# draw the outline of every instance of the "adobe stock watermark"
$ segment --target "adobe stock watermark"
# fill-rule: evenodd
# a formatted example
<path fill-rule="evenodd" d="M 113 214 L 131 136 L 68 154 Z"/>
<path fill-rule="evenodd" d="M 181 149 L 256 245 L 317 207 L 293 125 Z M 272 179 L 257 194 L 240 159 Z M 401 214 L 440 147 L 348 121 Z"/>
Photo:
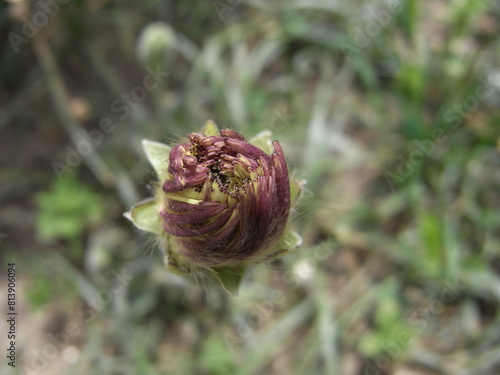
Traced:
<path fill-rule="evenodd" d="M 112 133 L 116 129 L 115 120 L 111 118 L 107 117 L 101 119 L 98 127 L 89 131 L 83 130 L 79 133 L 80 139 L 76 142 L 75 147 L 70 146 L 66 146 L 65 164 L 54 160 L 51 165 L 56 176 L 61 179 L 63 175 L 72 171 L 82 163 L 83 158 L 91 154 L 95 148 L 101 144 L 105 135 Z M 129 93 L 120 95 L 120 97 L 113 100 L 110 105 L 110 110 L 116 115 L 118 120 L 122 121 L 129 116 L 134 108 L 148 97 L 148 92 L 154 90 L 169 74 L 165 72 L 163 72 L 158 65 L 154 71 L 151 67 L 146 67 L 147 74 L 143 79 L 141 85 L 138 85 L 131 89 Z"/>
<path fill-rule="evenodd" d="M 437 127 L 431 133 L 430 138 L 423 140 L 414 140 L 415 147 L 409 154 L 406 159 L 400 154 L 397 159 L 399 165 L 396 172 L 385 172 L 384 176 L 392 192 L 396 190 L 396 185 L 404 183 L 406 179 L 412 176 L 418 166 L 424 162 L 425 158 L 431 156 L 436 150 L 438 144 L 442 144 L 448 140 L 449 136 L 444 128 Z M 489 79 L 482 77 L 473 94 L 466 97 L 460 104 L 456 103 L 444 111 L 442 117 L 445 122 L 452 125 L 448 128 L 448 132 L 457 130 L 462 126 L 463 120 L 467 115 L 479 108 L 480 102 L 490 95 L 495 91 L 495 86 L 491 83 Z"/>
<path fill-rule="evenodd" d="M 392 361 L 402 355 L 406 347 L 410 345 L 416 337 L 423 333 L 429 326 L 429 324 L 436 320 L 438 316 L 444 312 L 446 304 L 450 304 L 456 301 L 463 293 L 466 289 L 466 285 L 460 284 L 457 278 L 453 281 L 445 280 L 444 285 L 440 293 L 439 298 L 434 299 L 424 306 L 420 307 L 408 317 L 408 323 L 412 330 L 402 330 L 396 335 L 392 341 L 386 343 L 383 351 L 375 357 L 374 361 L 366 366 L 363 375 L 380 375 L 386 372 L 391 365 Z"/>
<path fill-rule="evenodd" d="M 255 330 L 261 326 L 270 318 L 280 305 L 286 301 L 286 297 L 281 290 L 275 289 L 269 293 L 268 298 L 255 304 L 252 310 L 234 320 L 232 332 L 224 331 L 223 338 L 229 351 L 234 354 L 236 345 L 241 345 L 255 337 Z M 325 260 L 337 250 L 331 244 L 324 246 L 319 246 L 313 250 L 309 256 L 299 261 L 294 269 L 280 275 L 288 286 L 289 290 L 293 291 L 303 284 L 304 280 L 312 276 L 318 264 Z M 267 272 L 271 269 L 269 264 L 261 264 L 255 267 L 256 273 Z"/>
<path fill-rule="evenodd" d="M 64 328 L 56 334 L 49 334 L 47 340 L 41 345 L 40 349 L 33 349 L 27 353 L 30 360 L 19 369 L 19 373 L 23 375 L 36 375 L 44 373 L 51 361 L 55 360 L 61 352 L 65 349 L 71 338 L 82 334 L 82 329 L 73 319 L 65 324 Z M 86 324 L 93 320 L 96 315 L 95 311 L 101 311 L 112 302 L 116 295 L 123 292 L 134 276 L 127 274 L 123 268 L 120 273 L 116 271 L 111 272 L 113 276 L 108 283 L 107 287 L 100 290 L 97 295 L 91 298 L 86 301 L 88 308 L 81 307 L 75 312 L 75 316 Z"/>
<path fill-rule="evenodd" d="M 383 29 L 387 27 L 392 22 L 393 16 L 401 12 L 404 6 L 402 0 L 390 0 L 388 3 L 386 8 L 373 11 L 369 18 L 362 27 L 358 26 L 354 27 L 353 32 L 354 34 L 352 40 L 353 44 L 346 42 L 342 42 L 340 46 L 348 61 L 355 55 L 359 54 L 363 48 L 365 48 L 371 44 L 373 39 L 377 37 Z"/>
<path fill-rule="evenodd" d="M 8 38 L 15 53 L 19 53 L 19 47 L 24 44 L 28 43 L 30 39 L 34 38 L 38 33 L 40 29 L 47 25 L 50 19 L 57 15 L 61 5 L 67 4 L 72 0 L 39 0 L 37 3 L 39 10 L 32 14 L 31 19 L 25 19 L 21 28 L 21 35 L 13 32 L 8 32 Z"/>

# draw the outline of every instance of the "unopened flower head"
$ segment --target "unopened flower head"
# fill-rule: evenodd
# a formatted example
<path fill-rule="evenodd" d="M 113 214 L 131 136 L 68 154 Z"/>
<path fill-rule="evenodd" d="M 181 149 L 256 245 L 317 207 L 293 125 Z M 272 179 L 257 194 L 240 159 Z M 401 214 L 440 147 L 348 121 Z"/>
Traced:
<path fill-rule="evenodd" d="M 289 229 L 289 214 L 301 191 L 301 183 L 289 178 L 286 162 L 281 146 L 277 141 L 271 142 L 271 132 L 263 132 L 248 141 L 240 134 L 232 130 L 219 130 L 210 120 L 200 132 L 190 134 L 188 140 L 172 147 L 149 141 L 143 141 L 145 150 L 161 181 L 155 198 L 138 204 L 127 215 L 138 227 L 155 233 L 163 239 L 166 267 L 177 273 L 203 272 L 213 276 L 229 291 L 236 291 L 246 266 L 274 258 L 297 247 L 301 241 L 300 236 Z"/>

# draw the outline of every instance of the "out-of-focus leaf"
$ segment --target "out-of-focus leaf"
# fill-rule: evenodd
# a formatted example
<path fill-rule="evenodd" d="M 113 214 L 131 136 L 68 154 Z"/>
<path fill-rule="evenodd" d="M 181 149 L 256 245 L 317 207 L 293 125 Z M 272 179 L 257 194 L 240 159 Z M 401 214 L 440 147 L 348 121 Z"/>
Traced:
<path fill-rule="evenodd" d="M 87 228 L 97 223 L 103 217 L 103 203 L 99 195 L 95 193 L 86 185 L 77 181 L 69 176 L 63 179 L 54 182 L 49 190 L 38 195 L 36 198 L 40 211 L 38 216 L 37 225 L 38 232 L 43 240 L 49 241 L 60 238 L 65 239 L 75 239 Z"/>

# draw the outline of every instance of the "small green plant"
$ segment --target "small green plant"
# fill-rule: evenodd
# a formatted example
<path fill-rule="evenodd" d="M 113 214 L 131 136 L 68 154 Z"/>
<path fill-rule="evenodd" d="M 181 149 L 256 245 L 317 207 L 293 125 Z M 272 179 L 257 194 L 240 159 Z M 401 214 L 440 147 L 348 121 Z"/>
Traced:
<path fill-rule="evenodd" d="M 360 351 L 368 357 L 374 357 L 385 351 L 390 347 L 396 346 L 403 353 L 409 341 L 414 334 L 414 329 L 407 324 L 403 318 L 403 311 L 396 293 L 396 289 L 394 284 L 390 284 L 386 289 L 381 292 L 377 303 L 375 307 L 374 316 L 374 330 L 364 336 L 360 343 Z"/>
<path fill-rule="evenodd" d="M 39 194 L 36 199 L 39 209 L 39 213 L 37 221 L 37 230 L 42 240 L 49 241 L 58 239 L 73 240 L 77 238 L 88 228 L 98 223 L 103 215 L 103 202 L 99 195 L 95 193 L 86 185 L 80 183 L 73 178 L 67 177 L 60 180 L 54 181 L 48 191 Z"/>

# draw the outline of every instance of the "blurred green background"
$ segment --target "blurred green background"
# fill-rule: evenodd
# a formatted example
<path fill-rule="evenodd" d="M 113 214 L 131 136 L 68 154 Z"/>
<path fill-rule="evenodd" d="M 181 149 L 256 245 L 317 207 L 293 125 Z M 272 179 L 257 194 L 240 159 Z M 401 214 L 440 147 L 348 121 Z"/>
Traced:
<path fill-rule="evenodd" d="M 7 313 L 7 262 L 17 263 L 17 369 L 9 368 L 4 354 L 0 359 L 0 374 L 241 374 L 421 375 L 425 374 L 500 375 L 500 2 L 492 0 L 295 1 L 251 2 L 240 0 L 202 1 L 13 0 L 0 2 L 0 184 L 1 311 Z M 142 138 L 171 143 L 200 128 L 207 119 L 250 136 L 269 128 L 282 145 L 293 175 L 309 183 L 293 219 L 305 241 L 299 250 L 278 261 L 248 270 L 239 297 L 167 273 L 154 239 L 134 228 L 121 214 L 152 192 L 153 173 L 139 145 Z M 2 327 L 2 349 L 8 343 Z"/>

